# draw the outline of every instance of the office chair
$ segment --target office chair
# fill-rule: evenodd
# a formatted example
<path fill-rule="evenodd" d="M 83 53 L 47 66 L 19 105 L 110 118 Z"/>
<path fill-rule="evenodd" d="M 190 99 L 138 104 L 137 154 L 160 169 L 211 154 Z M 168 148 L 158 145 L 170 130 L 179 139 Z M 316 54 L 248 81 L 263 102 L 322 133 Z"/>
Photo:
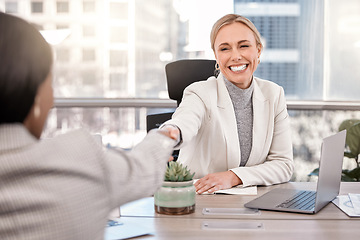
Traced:
<path fill-rule="evenodd" d="M 170 119 L 171 119 L 172 115 L 175 112 L 164 112 L 166 113 L 148 114 L 146 117 L 146 125 L 147 131 L 148 133 L 151 129 L 158 128 L 162 125 L 161 124 Z"/>
<path fill-rule="evenodd" d="M 215 76 L 215 60 L 199 59 L 189 59 L 187 60 L 180 60 L 173 62 L 169 63 L 165 66 L 166 76 L 167 80 L 168 92 L 170 99 L 177 101 L 177 105 L 179 105 L 182 99 L 184 89 L 189 85 L 197 81 L 206 80 L 211 76 Z"/>
<path fill-rule="evenodd" d="M 189 85 L 194 82 L 203 80 L 207 80 L 208 77 L 215 75 L 215 60 L 199 59 L 187 59 L 185 60 L 180 60 L 169 63 L 165 66 L 165 70 L 167 82 L 168 94 L 171 99 L 177 101 L 177 105 L 178 107 L 182 99 L 184 89 Z M 152 114 L 147 115 L 147 132 L 154 128 L 158 128 L 162 123 L 170 119 L 173 113 L 174 112 L 166 112 L 168 113 Z"/>
<path fill-rule="evenodd" d="M 174 62 L 168 63 L 165 67 L 166 76 L 167 80 L 167 84 L 168 92 L 170 99 L 177 101 L 177 105 L 178 107 L 182 99 L 184 89 L 189 85 L 194 82 L 203 80 L 207 80 L 208 77 L 215 75 L 215 60 L 197 59 L 188 59 L 186 60 L 179 60 Z M 147 132 L 154 128 L 158 128 L 161 124 L 170 119 L 173 113 L 174 112 L 167 112 L 169 113 L 164 113 L 147 115 Z M 174 161 L 176 161 L 180 150 L 175 150 L 172 155 L 174 157 Z"/>

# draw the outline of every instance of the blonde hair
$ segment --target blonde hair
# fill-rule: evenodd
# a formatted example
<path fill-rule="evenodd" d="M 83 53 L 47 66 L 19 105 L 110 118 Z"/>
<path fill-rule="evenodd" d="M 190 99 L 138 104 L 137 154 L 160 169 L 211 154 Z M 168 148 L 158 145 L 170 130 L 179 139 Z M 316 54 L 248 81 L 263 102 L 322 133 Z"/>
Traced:
<path fill-rule="evenodd" d="M 218 33 L 222 27 L 233 23 L 238 22 L 243 24 L 249 28 L 254 34 L 257 46 L 261 49 L 263 49 L 263 45 L 261 41 L 261 37 L 259 32 L 253 23 L 248 19 L 247 18 L 237 14 L 227 14 L 215 22 L 215 23 L 212 28 L 210 36 L 211 47 L 215 52 L 214 42 L 215 44 L 215 39 Z"/>

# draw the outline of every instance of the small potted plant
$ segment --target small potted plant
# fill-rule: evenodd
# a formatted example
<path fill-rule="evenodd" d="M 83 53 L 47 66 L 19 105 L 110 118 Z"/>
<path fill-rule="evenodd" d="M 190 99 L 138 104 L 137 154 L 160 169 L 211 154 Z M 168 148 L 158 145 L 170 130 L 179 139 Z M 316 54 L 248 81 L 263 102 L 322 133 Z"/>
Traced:
<path fill-rule="evenodd" d="M 161 188 L 154 194 L 155 212 L 162 214 L 175 215 L 179 215 L 193 213 L 195 210 L 195 194 L 196 196 L 195 188 L 193 184 L 193 177 L 195 173 L 191 173 L 189 169 L 185 165 L 185 168 L 181 163 L 172 161 L 173 162 L 169 162 L 165 175 L 164 182 Z"/>

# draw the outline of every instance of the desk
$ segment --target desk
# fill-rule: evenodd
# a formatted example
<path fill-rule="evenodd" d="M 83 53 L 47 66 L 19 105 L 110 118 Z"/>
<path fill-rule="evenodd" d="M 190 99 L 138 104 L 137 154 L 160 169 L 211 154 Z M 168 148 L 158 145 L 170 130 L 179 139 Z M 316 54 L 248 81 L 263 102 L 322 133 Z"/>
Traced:
<path fill-rule="evenodd" d="M 314 190 L 316 186 L 314 182 L 308 182 L 292 183 L 293 182 L 266 187 L 258 187 L 258 196 L 226 195 L 196 195 L 196 208 L 195 213 L 177 216 L 173 216 L 158 214 L 154 212 L 154 207 L 153 198 L 145 198 L 126 204 L 121 207 L 121 221 L 134 221 L 139 224 L 149 226 L 153 228 L 155 234 L 142 237 L 146 239 L 236 239 L 305 239 L 351 239 L 360 235 L 360 218 L 350 218 L 333 204 L 329 204 L 318 213 L 313 215 L 268 211 L 260 211 L 260 214 L 246 215 L 202 215 L 203 208 L 242 208 L 245 203 L 257 197 L 274 188 L 297 188 L 307 190 Z M 340 194 L 355 193 L 360 193 L 360 183 L 347 183 L 341 183 Z M 204 227 L 204 224 L 220 224 L 226 226 L 236 225 L 240 224 L 242 229 L 211 229 Z M 261 225 L 258 229 L 244 229 L 245 224 Z"/>

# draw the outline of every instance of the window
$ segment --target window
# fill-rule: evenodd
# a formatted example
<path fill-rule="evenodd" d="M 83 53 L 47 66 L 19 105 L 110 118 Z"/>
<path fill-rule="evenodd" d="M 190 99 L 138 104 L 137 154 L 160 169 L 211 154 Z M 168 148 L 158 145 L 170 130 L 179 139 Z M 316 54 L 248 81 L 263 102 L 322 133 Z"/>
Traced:
<path fill-rule="evenodd" d="M 126 96 L 127 84 L 127 74 L 125 73 L 111 73 L 110 76 L 110 89 L 116 90 L 120 92 L 119 96 L 120 95 L 122 95 Z"/>
<path fill-rule="evenodd" d="M 325 48 L 326 63 L 324 71 L 326 75 L 324 82 L 324 98 L 334 100 L 360 100 L 360 70 L 359 72 L 360 59 L 360 2 L 355 0 L 346 1 L 346 4 L 342 4 L 338 1 L 333 0 L 328 3 L 329 12 L 326 19 L 328 28 L 325 36 L 328 41 Z"/>
<path fill-rule="evenodd" d="M 95 11 L 95 1 L 84 1 L 83 4 L 83 12 L 86 13 L 94 13 Z"/>
<path fill-rule="evenodd" d="M 127 27 L 117 26 L 112 26 L 110 32 L 110 41 L 113 42 L 119 42 L 126 43 L 128 39 Z"/>
<path fill-rule="evenodd" d="M 216 20 L 227 13 L 235 12 L 243 15 L 252 20 L 261 33 L 265 44 L 260 63 L 255 75 L 275 82 L 284 87 L 287 99 L 294 102 L 306 100 L 360 102 L 360 72 L 357 67 L 360 63 L 360 1 L 356 0 L 210 0 L 118 0 L 114 1 L 92 0 L 71 1 L 42 0 L 0 0 L 0 5 L 6 7 L 9 11 L 17 6 L 18 15 L 28 17 L 29 5 L 32 13 L 37 13 L 31 20 L 45 28 L 69 29 L 71 33 L 64 41 L 54 46 L 56 61 L 54 65 L 54 93 L 59 105 L 62 99 L 70 101 L 74 98 L 95 98 L 96 103 L 105 106 L 92 108 L 88 106 L 81 108 L 71 106 L 54 108 L 48 122 L 48 128 L 43 136 L 53 136 L 57 133 L 84 126 L 94 133 L 101 132 L 106 143 L 127 148 L 141 140 L 145 133 L 145 121 L 147 113 L 154 113 L 155 108 L 137 107 L 112 108 L 106 105 L 107 101 L 125 101 L 130 98 L 135 98 L 134 102 L 151 100 L 165 103 L 161 111 L 169 110 L 166 85 L 165 66 L 168 62 L 180 59 L 195 58 L 214 58 L 209 41 L 210 29 Z M 308 156 L 311 162 L 296 166 L 298 178 L 305 179 L 308 172 L 314 168 L 314 161 L 318 153 L 319 142 L 313 142 L 337 130 L 338 123 L 347 118 L 360 118 L 358 112 L 334 111 L 290 110 L 293 132 L 294 151 L 297 163 Z M 62 13 L 54 16 L 53 11 Z"/>
<path fill-rule="evenodd" d="M 358 27 L 360 23 L 360 3 L 354 0 L 341 4 L 336 0 L 316 1 L 283 0 L 279 1 L 260 1 L 234 0 L 235 11 L 250 18 L 258 28 L 266 43 L 262 61 L 257 70 L 256 74 L 260 77 L 274 81 L 283 86 L 288 99 L 349 100 L 360 100 L 360 86 L 359 82 L 360 74 L 356 67 L 360 62 L 359 56 L 360 50 L 360 31 Z"/>
<path fill-rule="evenodd" d="M 8 13 L 17 13 L 18 11 L 18 3 L 16 2 L 5 2 L 5 12 Z"/>
<path fill-rule="evenodd" d="M 70 50 L 65 48 L 59 48 L 61 49 L 57 49 L 56 54 L 56 61 L 63 62 L 69 62 L 70 60 Z"/>
<path fill-rule="evenodd" d="M 87 62 L 90 61 L 95 61 L 95 49 L 83 49 L 82 53 L 82 57 L 83 61 Z"/>
<path fill-rule="evenodd" d="M 31 12 L 34 13 L 42 13 L 43 11 L 43 2 L 36 1 L 32 1 L 34 2 L 31 2 Z"/>
<path fill-rule="evenodd" d="M 91 25 L 84 25 L 83 28 L 83 36 L 86 37 L 94 37 L 96 35 L 95 32 L 95 27 Z"/>
<path fill-rule="evenodd" d="M 27 3 L 31 5 L 31 12 L 48 16 L 53 9 L 69 15 L 52 16 L 56 29 L 71 27 L 71 35 L 56 48 L 65 46 L 77 55 L 72 60 L 75 64 L 66 66 L 70 72 L 81 71 L 78 66 L 86 67 L 93 58 L 90 53 L 83 53 L 85 62 L 81 62 L 81 53 L 74 50 L 85 47 L 100 53 L 99 65 L 104 75 L 98 79 L 99 85 L 106 86 L 102 81 L 109 81 L 109 69 L 115 66 L 127 67 L 129 86 L 134 83 L 137 88 L 145 88 L 135 92 L 135 97 L 166 97 L 166 85 L 164 67 L 167 62 L 186 58 L 214 58 L 209 42 L 209 35 L 212 24 L 226 13 L 233 12 L 241 14 L 251 19 L 257 27 L 262 35 L 265 44 L 260 63 L 255 75 L 275 82 L 284 87 L 286 96 L 290 100 L 345 100 L 360 101 L 359 72 L 356 67 L 360 64 L 360 31 L 358 27 L 360 23 L 360 2 L 356 0 L 349 0 L 344 3 L 333 0 L 302 1 L 298 0 L 225 0 L 220 3 L 214 0 L 181 1 L 149 0 L 132 1 L 128 0 L 116 1 L 85 0 L 78 4 L 74 4 L 74 11 L 70 14 L 70 1 L 60 1 L 52 0 L 46 1 L 46 9 L 43 1 L 27 0 L 0 0 L 8 11 L 20 11 L 19 15 L 26 14 L 26 7 L 20 8 L 19 4 Z M 44 18 L 36 18 L 36 24 L 43 24 L 48 30 L 51 24 Z M 199 9 L 199 6 L 206 7 L 206 11 L 188 11 L 188 9 Z M 65 67 L 60 64 L 55 65 L 62 69 Z M 98 89 L 105 95 L 106 90 Z M 122 52 L 118 56 L 113 51 Z M 81 15 L 82 10 L 89 14 Z M 59 54 L 60 59 L 67 59 Z M 98 19 L 94 23 L 91 19 Z M 73 97 L 77 97 L 75 92 Z"/>
<path fill-rule="evenodd" d="M 235 12 L 249 18 L 259 30 L 265 44 L 260 63 L 256 71 L 255 75 L 261 78 L 273 81 L 284 87 L 285 93 L 288 99 L 323 99 L 323 92 L 318 90 L 322 88 L 323 71 L 323 59 L 324 49 L 317 43 L 323 39 L 324 29 L 324 6 L 322 1 L 300 1 L 296 0 L 266 1 L 257 0 L 253 1 L 243 0 L 234 0 L 234 6 Z"/>
<path fill-rule="evenodd" d="M 56 4 L 57 13 L 68 13 L 69 11 L 69 2 L 65 1 L 58 1 Z"/>
<path fill-rule="evenodd" d="M 127 67 L 127 63 L 128 56 L 127 58 L 127 53 L 126 51 L 118 50 L 111 50 L 110 53 L 110 67 Z"/>
<path fill-rule="evenodd" d="M 113 18 L 124 19 L 128 19 L 128 3 L 124 2 L 125 3 L 118 2 L 120 3 L 113 2 L 111 3 L 110 4 L 110 9 L 109 7 L 110 13 L 110 18 L 115 19 Z"/>
<path fill-rule="evenodd" d="M 89 70 L 85 70 L 82 72 L 82 76 L 83 82 L 82 80 L 83 86 L 84 84 L 86 88 L 87 86 L 85 85 L 95 85 L 97 84 L 97 80 L 96 82 L 98 76 L 97 75 L 96 71 L 95 70 L 87 69 Z"/>
<path fill-rule="evenodd" d="M 64 24 L 57 24 L 56 27 L 56 29 L 67 29 L 70 27 L 68 25 Z"/>

